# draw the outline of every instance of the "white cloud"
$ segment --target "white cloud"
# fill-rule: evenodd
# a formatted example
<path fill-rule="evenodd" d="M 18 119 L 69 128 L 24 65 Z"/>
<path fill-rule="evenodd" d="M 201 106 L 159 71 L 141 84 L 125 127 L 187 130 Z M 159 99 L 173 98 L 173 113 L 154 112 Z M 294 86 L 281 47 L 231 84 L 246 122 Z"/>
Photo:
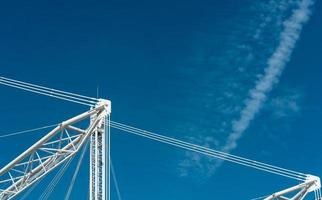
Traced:
<path fill-rule="evenodd" d="M 237 141 L 241 138 L 243 133 L 248 127 L 250 123 L 255 117 L 260 110 L 267 98 L 268 93 L 272 90 L 273 86 L 277 83 L 284 69 L 286 64 L 289 60 L 297 41 L 299 37 L 304 24 L 306 23 L 309 18 L 311 12 L 310 7 L 313 3 L 311 0 L 303 0 L 298 3 L 298 8 L 294 10 L 290 18 L 284 22 L 284 28 L 280 35 L 279 44 L 272 56 L 268 59 L 267 64 L 268 66 L 265 70 L 264 74 L 257 82 L 255 88 L 251 89 L 249 94 L 249 98 L 245 102 L 245 106 L 240 113 L 240 117 L 236 120 L 232 122 L 232 131 L 229 136 L 226 143 L 221 149 L 226 152 L 230 152 L 237 147 Z"/>
<path fill-rule="evenodd" d="M 284 68 L 286 63 L 289 59 L 302 28 L 310 13 L 309 7 L 313 3 L 308 0 L 298 1 L 298 7 L 294 10 L 289 19 L 283 22 L 290 8 L 296 5 L 292 0 L 271 0 L 268 2 L 255 3 L 253 10 L 257 13 L 265 13 L 253 22 L 246 24 L 245 33 L 250 32 L 250 40 L 245 34 L 245 38 L 240 39 L 238 34 L 235 39 L 228 41 L 227 48 L 219 57 L 208 56 L 209 60 L 202 56 L 201 66 L 205 65 L 212 69 L 215 67 L 217 69 L 208 71 L 199 82 L 193 85 L 194 92 L 189 100 L 189 109 L 187 113 L 191 113 L 191 105 L 198 105 L 191 121 L 186 120 L 186 122 L 181 124 L 178 131 L 195 136 L 189 140 L 202 145 L 208 145 L 212 148 L 220 149 L 219 147 L 228 152 L 232 151 L 237 146 L 237 142 L 261 108 L 266 100 L 267 96 L 274 84 L 276 84 Z M 195 177 L 209 177 L 221 163 L 200 155 L 187 152 L 184 159 L 179 164 L 179 171 L 181 176 L 185 176 L 197 174 L 202 176 Z M 193 69 L 193 73 L 188 73 L 188 75 L 201 77 L 199 63 L 200 58 Z M 206 136 L 218 139 L 214 142 L 210 141 L 204 142 L 205 138 Z M 253 86 L 249 80 L 258 79 L 255 88 L 249 90 Z M 247 91 L 251 90 L 245 103 L 244 107 L 240 103 L 242 99 L 247 98 Z M 227 131 L 231 126 L 232 130 L 225 143 Z M 264 74 L 258 75 L 260 70 L 262 70 L 261 66 L 266 68 Z M 251 44 L 246 42 L 251 40 L 253 41 Z M 265 63 L 265 61 L 271 54 L 271 56 Z M 234 118 L 237 118 L 232 122 L 230 120 Z M 278 47 L 275 50 L 274 45 Z M 259 53 L 257 49 L 261 49 Z"/>
<path fill-rule="evenodd" d="M 268 104 L 267 108 L 270 112 L 273 118 L 279 119 L 293 115 L 299 114 L 301 111 L 301 106 L 300 104 L 303 97 L 302 93 L 298 92 L 290 91 L 286 91 L 288 92 L 284 95 L 280 95 L 271 99 Z"/>
<path fill-rule="evenodd" d="M 195 174 L 203 173 L 203 176 L 196 176 L 199 181 L 203 181 L 206 178 L 211 176 L 214 170 L 213 169 L 214 164 L 215 166 L 215 161 L 211 158 L 204 156 L 202 156 L 198 153 L 193 152 L 189 151 L 186 151 L 185 154 L 186 159 L 182 160 L 179 164 L 179 176 L 184 177 Z M 200 136 L 198 137 L 187 137 L 187 141 L 188 140 L 192 143 L 201 145 L 205 147 L 210 147 L 219 146 L 219 141 L 214 139 L 214 137 L 209 137 L 211 136 L 205 137 Z"/>

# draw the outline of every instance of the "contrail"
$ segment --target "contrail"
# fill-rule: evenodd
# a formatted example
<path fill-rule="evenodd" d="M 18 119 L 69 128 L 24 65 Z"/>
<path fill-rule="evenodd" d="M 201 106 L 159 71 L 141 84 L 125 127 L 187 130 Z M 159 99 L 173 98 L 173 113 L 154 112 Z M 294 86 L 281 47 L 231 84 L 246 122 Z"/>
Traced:
<path fill-rule="evenodd" d="M 284 22 L 283 25 L 284 26 L 279 39 L 278 45 L 276 49 L 267 62 L 267 67 L 264 72 L 263 76 L 258 80 L 255 87 L 250 90 L 248 99 L 245 102 L 245 106 L 242 110 L 238 119 L 232 122 L 232 131 L 229 135 L 227 140 L 225 144 L 221 149 L 226 152 L 230 152 L 237 147 L 237 142 L 242 136 L 244 132 L 248 127 L 250 123 L 255 117 L 260 110 L 267 98 L 269 93 L 272 89 L 274 85 L 278 82 L 281 75 L 287 63 L 290 59 L 291 55 L 300 36 L 300 34 L 304 24 L 308 21 L 311 13 L 311 7 L 313 4 L 313 0 L 303 0 L 298 2 L 298 6 L 292 13 L 289 19 Z M 220 161 L 216 166 L 220 166 Z"/>
<path fill-rule="evenodd" d="M 220 150 L 229 153 L 237 147 L 238 141 L 262 107 L 266 100 L 269 93 L 278 81 L 287 63 L 290 59 L 294 48 L 304 25 L 309 19 L 311 12 L 311 7 L 313 4 L 313 0 L 296 0 L 296 3 L 292 0 L 285 1 L 273 0 L 266 4 L 268 10 L 259 8 L 255 11 L 264 11 L 269 12 L 269 15 L 264 15 L 262 19 L 255 22 L 260 25 L 255 32 L 253 39 L 261 43 L 263 38 L 261 33 L 266 30 L 265 26 L 274 26 L 269 28 L 279 37 L 274 38 L 274 44 L 277 44 L 271 55 L 266 57 L 264 65 L 265 69 L 263 74 L 257 81 L 254 87 L 249 91 L 248 98 L 245 100 L 244 105 L 237 118 L 231 123 L 231 131 L 225 143 L 219 146 Z M 210 177 L 223 162 L 219 160 L 209 160 L 191 152 L 186 152 L 185 155 L 186 158 L 180 162 L 179 166 L 180 176 L 188 176 L 189 172 L 192 168 L 197 170 L 202 173 L 206 173 L 206 177 Z M 290 15 L 284 20 L 280 23 L 284 15 L 289 9 L 291 7 L 292 7 Z M 279 23 L 275 25 L 270 25 L 270 21 L 277 22 Z M 205 144 L 210 146 L 214 145 L 212 140 L 209 144 Z M 197 138 L 191 138 L 199 142 L 201 141 Z M 244 60 L 246 66 L 248 61 Z M 249 44 L 250 48 L 253 44 Z M 256 62 L 260 64 L 264 62 Z M 203 140 L 205 139 L 203 135 Z"/>

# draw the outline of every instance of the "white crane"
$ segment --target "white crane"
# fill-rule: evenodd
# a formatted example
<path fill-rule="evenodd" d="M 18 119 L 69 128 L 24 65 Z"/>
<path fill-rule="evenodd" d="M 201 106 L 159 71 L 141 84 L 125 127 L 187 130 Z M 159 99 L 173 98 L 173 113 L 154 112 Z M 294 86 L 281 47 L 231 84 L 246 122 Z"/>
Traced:
<path fill-rule="evenodd" d="M 319 177 L 290 170 L 260 162 L 197 145 L 161 135 L 116 122 L 110 121 L 111 107 L 111 103 L 109 100 L 99 99 L 53 89 L 3 77 L 0 77 L 0 84 L 35 93 L 88 106 L 90 106 L 89 110 L 70 119 L 64 121 L 24 152 L 0 170 L 0 200 L 8 200 L 13 198 L 38 181 L 64 162 L 68 162 L 84 145 L 86 141 L 90 140 L 90 178 L 89 182 L 90 200 L 110 200 L 110 127 L 163 143 L 199 153 L 252 168 L 293 179 L 301 182 L 300 184 L 261 198 L 261 199 L 270 200 L 278 199 L 283 200 L 302 200 L 310 193 L 314 192 L 316 200 L 321 200 L 321 185 Z M 87 128 L 83 129 L 77 126 L 81 123 L 86 121 L 88 122 Z"/>
<path fill-rule="evenodd" d="M 11 199 L 36 182 L 55 168 L 75 155 L 80 149 L 86 140 L 90 139 L 90 200 L 101 200 L 110 199 L 110 197 L 104 195 L 109 194 L 109 185 L 110 176 L 109 171 L 110 166 L 108 145 L 109 137 L 109 118 L 111 111 L 111 102 L 103 99 L 96 99 L 75 94 L 52 89 L 1 77 L 1 84 L 40 94 L 81 104 L 91 106 L 90 110 L 65 121 L 61 123 L 55 128 L 24 152 L 0 170 L 0 199 L 3 200 Z M 86 120 L 90 123 L 85 130 L 76 126 Z"/>

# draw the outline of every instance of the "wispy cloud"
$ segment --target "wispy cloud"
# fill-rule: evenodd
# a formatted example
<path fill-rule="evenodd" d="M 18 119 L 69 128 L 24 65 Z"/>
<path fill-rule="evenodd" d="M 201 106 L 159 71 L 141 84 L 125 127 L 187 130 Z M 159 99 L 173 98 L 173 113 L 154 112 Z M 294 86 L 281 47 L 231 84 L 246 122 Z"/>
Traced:
<path fill-rule="evenodd" d="M 210 116 L 212 121 L 207 120 L 203 120 L 201 124 L 191 125 L 200 121 L 184 124 L 188 129 L 181 128 L 180 130 L 185 130 L 202 135 L 190 138 L 191 141 L 201 145 L 205 145 L 228 152 L 230 152 L 237 147 L 237 143 L 256 115 L 260 111 L 264 104 L 270 91 L 277 82 L 290 58 L 292 52 L 299 37 L 303 26 L 310 16 L 310 8 L 312 4 L 312 0 L 292 1 L 288 1 L 272 0 L 267 3 L 260 3 L 254 6 L 254 10 L 259 13 L 268 12 L 259 18 L 255 23 L 251 24 L 252 29 L 245 32 L 250 32 L 252 40 L 256 43 L 241 43 L 237 40 L 233 42 L 235 46 L 229 46 L 229 51 L 225 52 L 225 55 L 231 55 L 232 57 L 223 56 L 222 60 L 213 60 L 213 57 L 200 59 L 205 63 L 216 66 L 216 72 L 207 72 L 204 82 L 211 94 L 200 99 L 206 103 L 200 103 L 199 99 L 194 99 L 199 106 L 206 105 L 206 110 L 203 109 L 201 117 L 205 119 L 205 113 L 211 112 Z M 205 177 L 211 176 L 222 163 L 213 161 L 194 153 L 185 153 L 186 158 L 181 161 L 179 165 L 180 175 L 184 176 L 191 175 L 197 170 Z M 216 142 L 204 142 L 200 141 L 200 137 L 209 137 L 209 130 L 213 137 L 217 138 Z M 256 77 L 258 79 L 254 88 L 250 85 L 245 86 L 245 79 L 249 80 Z M 247 76 L 242 78 L 237 74 L 231 74 L 231 72 L 225 68 L 233 66 L 241 76 Z M 212 125 L 215 129 L 206 129 L 204 125 L 214 123 L 214 116 L 221 116 L 215 119 L 216 126 Z M 222 142 L 226 133 L 230 126 L 232 131 L 231 131 L 226 142 Z M 288 19 L 284 20 L 291 6 L 294 9 Z M 260 66 L 266 67 L 264 73 L 256 76 L 262 68 Z M 215 84 L 221 79 L 223 80 L 222 88 Z M 239 103 L 246 98 L 244 106 Z M 266 41 L 270 41 L 275 40 L 274 45 Z M 268 34 L 273 34 L 271 38 L 267 38 Z M 260 57 L 258 54 L 258 49 L 260 49 Z M 231 123 L 232 117 L 236 119 Z M 235 64 L 230 62 L 235 59 Z M 215 85 L 213 89 L 209 85 Z M 257 43 L 260 44 L 260 48 L 258 48 Z M 247 98 L 247 91 L 250 92 Z M 226 75 L 221 75 L 224 71 Z M 223 72 L 217 72 L 221 70 L 221 67 Z M 239 86 L 243 83 L 243 87 Z"/>
<path fill-rule="evenodd" d="M 265 120 L 265 123 L 256 126 L 256 131 L 259 137 L 266 137 L 267 141 L 281 151 L 286 151 L 289 147 L 289 145 L 286 138 L 292 137 L 293 133 L 292 128 L 301 115 L 302 111 L 306 109 L 303 103 L 305 98 L 305 94 L 304 90 L 293 88 L 286 85 L 280 85 L 274 92 L 270 98 L 266 102 L 262 110 L 258 120 Z M 259 151 L 268 151 L 268 147 L 263 146 Z"/>
<path fill-rule="evenodd" d="M 183 177 L 189 176 L 194 174 L 197 176 L 195 176 L 198 181 L 204 181 L 204 177 L 210 177 L 214 171 L 215 161 L 211 158 L 205 156 L 201 156 L 200 154 L 188 151 L 186 151 L 185 154 L 186 159 L 182 160 L 179 164 L 179 174 L 182 178 Z M 213 138 L 215 137 L 204 137 L 200 136 L 196 137 L 190 137 L 192 136 L 188 137 L 187 136 L 187 140 L 193 143 L 196 143 L 201 145 L 205 147 L 209 147 L 219 146 L 219 141 L 215 139 Z M 205 176 L 200 176 L 199 177 L 200 172 Z"/>
<path fill-rule="evenodd" d="M 308 21 L 311 12 L 310 8 L 313 3 L 311 0 L 303 0 L 298 3 L 298 8 L 294 10 L 290 18 L 284 22 L 284 29 L 281 33 L 280 37 L 279 44 L 275 51 L 272 55 L 268 60 L 267 64 L 268 66 L 265 70 L 264 74 L 257 82 L 255 88 L 251 89 L 249 94 L 249 98 L 245 102 L 245 106 L 240 113 L 240 117 L 232 123 L 232 131 L 229 136 L 226 143 L 221 149 L 226 152 L 230 152 L 236 148 L 238 140 L 241 138 L 243 133 L 249 126 L 251 122 L 255 117 L 260 110 L 267 98 L 268 94 L 272 89 L 273 87 L 278 81 L 287 63 L 290 59 L 291 55 L 300 36 L 300 34 L 304 24 Z"/>
<path fill-rule="evenodd" d="M 291 116 L 296 116 L 301 113 L 302 109 L 302 105 L 301 104 L 303 97 L 303 92 L 298 90 L 292 89 L 288 89 L 283 91 L 284 95 L 279 95 L 275 97 L 270 99 L 270 101 L 266 104 L 265 109 L 267 111 L 271 114 L 273 118 L 277 119 L 288 118 Z"/>

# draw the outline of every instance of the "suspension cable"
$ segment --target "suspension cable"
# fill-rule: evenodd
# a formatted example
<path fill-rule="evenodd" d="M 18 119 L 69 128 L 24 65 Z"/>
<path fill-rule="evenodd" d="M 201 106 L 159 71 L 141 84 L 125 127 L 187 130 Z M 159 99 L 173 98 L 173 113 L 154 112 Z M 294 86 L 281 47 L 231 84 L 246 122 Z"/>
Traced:
<path fill-rule="evenodd" d="M 0 84 L 15 88 L 20 89 L 31 92 L 51 97 L 76 103 L 88 106 L 92 106 L 96 104 L 98 101 L 98 99 L 93 98 L 66 92 L 61 91 L 44 87 L 31 84 L 19 81 L 14 81 L 16 80 L 11 81 L 10 78 L 8 81 L 6 78 L 0 77 Z"/>
<path fill-rule="evenodd" d="M 57 124 L 47 125 L 42 127 L 30 129 L 21 131 L 13 132 L 12 133 L 0 134 L 0 138 L 4 138 L 18 135 L 29 133 L 34 132 L 36 131 L 45 129 L 54 127 L 59 125 L 59 123 Z"/>
<path fill-rule="evenodd" d="M 144 137 L 164 143 L 168 144 L 182 148 L 200 153 L 232 162 L 249 167 L 255 168 L 264 171 L 272 173 L 294 179 L 302 181 L 306 180 L 306 174 L 301 173 L 267 164 L 237 156 L 233 155 L 227 153 L 214 150 L 201 146 L 193 144 L 172 138 L 164 136 L 133 127 L 123 124 L 117 122 L 111 121 L 111 127 L 131 133 Z M 0 136 L 0 138 L 8 137 L 35 131 L 59 125 L 54 123 L 54 125 L 50 125 L 38 128 L 6 134 Z"/>
<path fill-rule="evenodd" d="M 303 181 L 305 180 L 305 178 L 289 175 L 285 174 L 281 172 L 269 169 L 267 169 L 246 163 L 224 156 L 217 155 L 210 152 L 205 151 L 201 150 L 196 147 L 192 148 L 191 147 L 175 143 L 175 142 L 163 140 L 164 139 L 159 139 L 152 136 L 153 137 L 129 130 L 124 129 L 117 127 L 113 127 L 115 128 L 144 137 L 163 143 L 182 148 L 188 150 L 203 154 L 209 156 L 218 158 L 224 160 L 232 162 L 238 164 L 253 168 L 257 169 L 271 173 L 277 174 L 278 175 L 287 177 L 293 179 Z"/>
<path fill-rule="evenodd" d="M 38 85 L 25 82 L 12 79 L 3 77 L 0 77 L 0 81 L 3 80 L 14 82 L 18 83 L 23 84 L 34 87 L 47 90 L 68 95 L 78 97 L 85 99 L 92 100 L 96 101 L 98 99 L 91 97 L 90 97 L 83 95 L 78 94 L 69 92 L 67 92 L 60 90 L 55 89 L 41 86 Z"/>
<path fill-rule="evenodd" d="M 131 133 L 144 137 L 164 143 L 182 148 L 214 157 L 224 160 L 232 162 L 249 167 L 257 169 L 271 173 L 298 180 L 305 181 L 306 177 L 306 174 L 289 170 L 260 162 L 232 155 L 227 153 L 214 150 L 204 147 L 175 139 L 157 134 L 133 127 L 129 126 L 119 123 L 111 121 L 111 127 Z"/>
<path fill-rule="evenodd" d="M 111 165 L 111 173 L 112 171 L 113 180 L 117 194 L 118 200 L 122 200 L 120 191 L 119 186 L 119 184 L 117 180 L 115 171 L 113 163 L 111 158 L 110 157 Z"/>
<path fill-rule="evenodd" d="M 38 200 L 44 200 L 48 199 L 51 194 L 56 186 L 58 182 L 59 182 L 66 170 L 70 164 L 74 157 L 70 157 L 67 162 L 65 162 L 63 166 L 58 172 L 48 185 Z"/>
<path fill-rule="evenodd" d="M 35 90 L 26 88 L 20 86 L 8 84 L 0 81 L 0 84 L 7 85 L 5 86 L 13 87 L 19 89 L 20 89 L 31 92 L 47 96 L 63 100 L 69 101 L 71 102 L 80 104 L 88 106 L 92 106 L 93 104 L 86 103 L 79 101 L 74 100 L 66 98 L 56 95 L 54 94 L 56 93 L 48 93 Z"/>
<path fill-rule="evenodd" d="M 67 98 L 73 99 L 79 101 L 83 101 L 92 103 L 96 103 L 96 101 L 86 99 L 77 97 L 75 97 L 71 95 L 62 94 L 58 92 L 56 92 L 52 89 L 42 89 L 37 87 L 31 86 L 28 85 L 30 84 L 23 84 L 10 81 L 4 80 L 0 78 L 0 82 L 4 83 L 2 84 L 7 84 L 7 86 L 17 86 L 33 90 L 41 92 L 48 93 L 48 95 L 52 95 L 54 94 L 58 96 L 61 96 Z"/>
<path fill-rule="evenodd" d="M 217 151 L 207 148 L 200 146 L 185 142 L 171 138 L 159 135 L 149 132 L 139 129 L 135 130 L 136 131 L 143 131 L 141 132 L 146 134 L 148 133 L 153 134 L 153 135 L 162 139 L 166 139 L 172 141 L 178 142 L 184 144 L 197 147 L 200 148 L 202 148 L 206 150 L 210 150 L 214 152 L 216 152 L 220 154 L 224 154 L 227 158 L 229 156 L 239 159 L 243 159 L 251 162 L 254 163 L 266 165 L 268 164 L 262 163 L 248 159 L 245 159 L 241 157 L 230 155 L 232 154 L 229 154 L 222 152 Z M 114 128 L 118 128 L 120 127 L 116 127 L 116 122 L 113 122 L 112 126 L 114 126 Z M 130 126 L 126 127 L 126 128 L 130 128 L 128 127 Z M 269 165 L 267 166 L 272 166 L 270 165 Z M 291 171 L 289 170 L 288 170 L 286 171 Z M 118 124 L 120 124 L 119 122 Z M 272 167 L 274 167 L 273 165 Z M 296 171 L 295 173 L 297 173 Z"/>
<path fill-rule="evenodd" d="M 67 200 L 69 200 L 70 196 L 74 186 L 77 176 L 79 172 L 82 161 L 86 152 L 89 141 L 90 140 L 87 140 L 85 145 L 84 146 L 80 156 L 74 173 L 70 184 L 65 197 L 64 199 Z"/>
<path fill-rule="evenodd" d="M 42 181 L 43 177 L 41 178 L 35 182 L 31 188 L 19 199 L 21 200 L 25 200 L 37 186 L 41 181 Z"/>

